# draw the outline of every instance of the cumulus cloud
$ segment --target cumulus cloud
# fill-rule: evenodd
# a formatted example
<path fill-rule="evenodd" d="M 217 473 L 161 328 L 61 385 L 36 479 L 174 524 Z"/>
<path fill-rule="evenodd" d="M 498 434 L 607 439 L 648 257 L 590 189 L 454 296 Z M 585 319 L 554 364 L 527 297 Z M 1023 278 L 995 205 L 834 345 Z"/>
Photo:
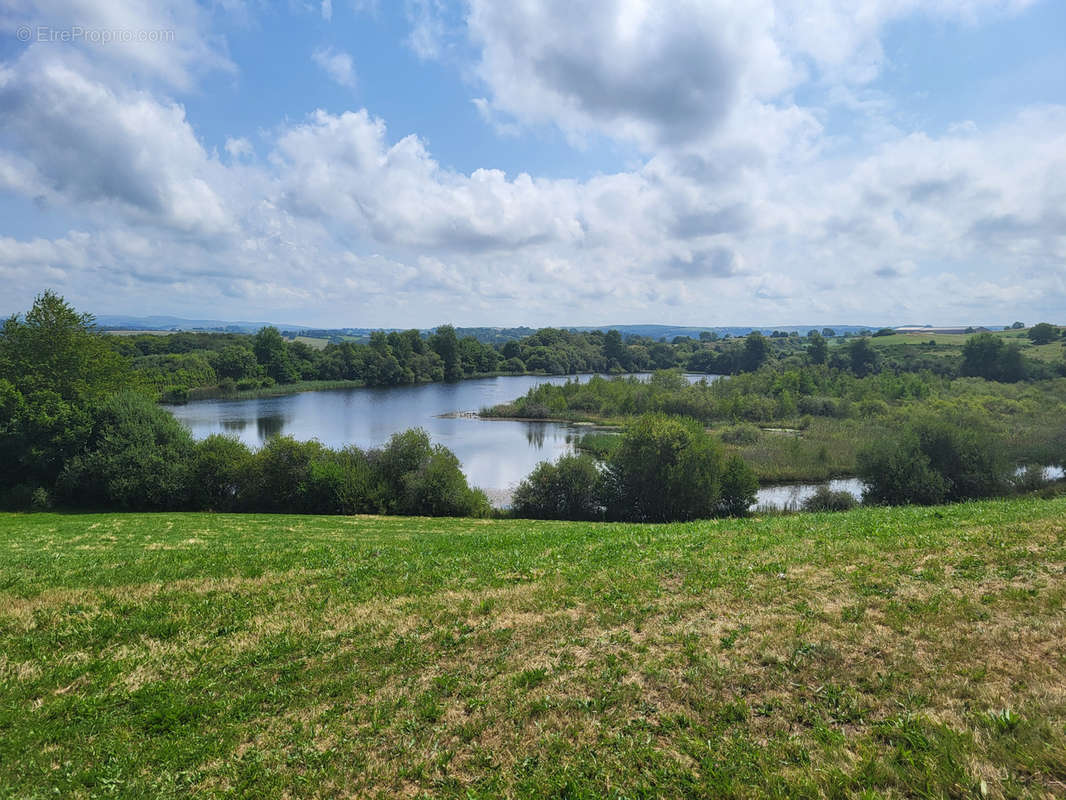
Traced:
<path fill-rule="evenodd" d="M 205 54 L 226 74 L 225 47 L 211 37 L 201 12 L 173 11 L 192 37 L 163 58 L 140 50 L 109 56 L 114 68 L 75 49 L 30 47 L 0 69 L 0 192 L 18 202 L 57 208 L 72 222 L 64 235 L 0 236 L 0 274 L 14 312 L 45 285 L 67 292 L 82 306 L 103 312 L 145 308 L 145 298 L 162 298 L 151 310 L 345 324 L 430 325 L 446 316 L 467 323 L 597 323 L 633 319 L 704 323 L 969 319 L 1010 302 L 1037 311 L 1066 308 L 1066 107 L 1025 108 L 996 123 L 959 121 L 943 134 L 888 129 L 862 148 L 837 148 L 823 130 L 823 109 L 797 105 L 791 90 L 818 81 L 855 87 L 884 66 L 879 39 L 885 23 L 910 12 L 960 20 L 1013 12 L 1023 3 L 952 0 L 920 5 L 911 1 L 803 4 L 765 0 L 679 3 L 669 15 L 651 2 L 581 2 L 497 4 L 470 0 L 467 33 L 477 46 L 477 109 L 502 133 L 519 134 L 526 125 L 553 125 L 579 140 L 590 133 L 636 143 L 647 152 L 637 164 L 581 180 L 447 168 L 417 132 L 393 131 L 371 110 L 312 110 L 259 132 L 234 132 L 217 153 L 204 147 L 182 103 L 174 99 L 200 75 L 196 54 Z M 407 7 L 425 26 L 423 57 L 442 57 L 455 22 L 435 0 Z M 314 52 L 315 62 L 345 86 L 356 79 L 350 55 L 329 49 Z M 129 9 L 154 20 L 156 6 L 104 3 L 100 13 Z M 858 102 L 853 113 L 876 115 L 884 108 Z M 12 20 L 32 17 L 30 5 L 15 5 Z M 73 11 L 44 3 L 57 19 Z"/>
<path fill-rule="evenodd" d="M 36 35 L 50 31 L 69 32 L 76 28 L 93 33 L 58 45 L 66 52 L 86 56 L 79 63 L 81 70 L 98 75 L 106 70 L 119 68 L 124 76 L 161 82 L 170 87 L 187 90 L 193 87 L 199 78 L 214 71 L 234 73 L 235 67 L 229 58 L 222 38 L 211 34 L 212 17 L 201 5 L 180 0 L 102 0 L 91 2 L 79 0 L 7 0 L 0 12 L 0 30 L 12 32 L 25 25 Z"/>
<path fill-rule="evenodd" d="M 23 188 L 42 193 L 53 193 L 73 203 L 108 204 L 133 217 L 158 221 L 185 230 L 216 232 L 227 227 L 229 218 L 225 202 L 212 186 L 218 165 L 205 152 L 187 121 L 181 105 L 159 101 L 145 91 L 115 91 L 61 62 L 36 58 L 29 51 L 0 83 L 0 114 L 5 118 L 4 140 L 17 149 L 20 156 L 33 164 L 35 185 Z"/>

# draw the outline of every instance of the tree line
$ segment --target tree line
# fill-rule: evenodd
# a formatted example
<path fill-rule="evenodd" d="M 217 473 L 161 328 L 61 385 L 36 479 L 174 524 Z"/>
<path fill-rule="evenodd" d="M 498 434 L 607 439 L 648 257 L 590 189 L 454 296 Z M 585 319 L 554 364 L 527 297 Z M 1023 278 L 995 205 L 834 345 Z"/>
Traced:
<path fill-rule="evenodd" d="M 46 291 L 23 318 L 10 317 L 0 329 L 0 506 L 45 508 L 55 503 L 68 508 L 140 510 L 192 510 L 482 516 L 490 511 L 485 493 L 469 487 L 456 457 L 444 447 L 432 445 L 426 433 L 417 429 L 395 435 L 381 449 L 333 448 L 280 436 L 254 452 L 235 439 L 216 435 L 197 443 L 187 429 L 154 401 L 152 387 L 93 325 L 92 316 L 77 313 L 61 297 Z"/>

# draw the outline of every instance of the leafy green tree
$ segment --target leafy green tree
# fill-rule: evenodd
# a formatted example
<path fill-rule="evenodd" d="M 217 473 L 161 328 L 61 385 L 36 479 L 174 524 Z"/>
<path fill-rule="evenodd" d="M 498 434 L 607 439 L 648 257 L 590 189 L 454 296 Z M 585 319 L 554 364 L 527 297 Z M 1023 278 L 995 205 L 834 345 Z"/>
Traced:
<path fill-rule="evenodd" d="M 602 516 L 599 495 L 599 471 L 593 458 L 585 454 L 561 456 L 555 463 L 541 462 L 527 478 L 520 483 L 513 494 L 512 509 L 515 516 L 538 519 L 595 520 Z"/>
<path fill-rule="evenodd" d="M 1033 344 L 1038 345 L 1047 344 L 1059 338 L 1060 334 L 1059 329 L 1055 326 L 1048 323 L 1038 323 L 1028 330 L 1027 336 Z"/>
<path fill-rule="evenodd" d="M 85 449 L 67 460 L 56 486 L 66 500 L 80 506 L 134 510 L 173 510 L 189 508 L 192 469 L 196 447 L 189 431 L 170 414 L 143 396 L 125 393 L 107 398 L 94 408 L 92 431 Z"/>
<path fill-rule="evenodd" d="M 603 348 L 604 356 L 607 362 L 608 369 L 626 369 L 629 362 L 628 355 L 620 332 L 615 329 L 609 329 L 604 336 Z"/>
<path fill-rule="evenodd" d="M 838 335 L 835 330 L 831 328 L 823 328 L 821 333 L 823 337 L 828 338 L 834 338 Z"/>
<path fill-rule="evenodd" d="M 462 380 L 463 374 L 459 342 L 455 329 L 452 325 L 443 325 L 438 327 L 435 333 L 430 339 L 430 347 L 442 358 L 444 370 L 444 380 L 450 382 Z"/>
<path fill-rule="evenodd" d="M 237 380 L 256 376 L 258 369 L 257 359 L 254 352 L 247 347 L 239 345 L 229 345 L 220 351 L 214 359 L 214 368 L 219 378 L 230 378 Z"/>
<path fill-rule="evenodd" d="M 713 517 L 719 511 L 722 456 L 719 446 L 695 420 L 652 414 L 640 417 L 627 428 L 618 447 L 609 459 L 604 475 L 603 500 L 610 518 L 630 521 L 649 522 L 678 521 Z"/>
<path fill-rule="evenodd" d="M 325 448 L 317 441 L 300 442 L 289 436 L 273 436 L 256 452 L 253 461 L 247 495 L 244 500 L 252 510 L 285 513 L 302 513 L 313 510 L 310 502 L 312 477 L 312 463 L 326 452 Z"/>
<path fill-rule="evenodd" d="M 1024 323 L 1019 321 L 1015 321 L 1010 327 L 1010 329 L 1015 330 L 1024 329 Z"/>
<path fill-rule="evenodd" d="M 854 340 L 848 347 L 848 353 L 849 365 L 852 372 L 860 378 L 877 371 L 878 359 L 877 353 L 864 336 Z"/>
<path fill-rule="evenodd" d="M 1003 490 L 1009 468 L 1002 455 L 1002 447 L 990 437 L 978 421 L 970 420 L 963 424 L 936 418 L 923 418 L 911 422 L 898 434 L 883 439 L 859 452 L 857 462 L 859 476 L 867 483 L 864 501 L 879 504 L 936 504 L 998 495 Z"/>
<path fill-rule="evenodd" d="M 807 354 L 812 364 L 823 364 L 827 361 L 828 349 L 826 339 L 815 331 L 811 331 L 812 335 L 810 338 L 810 344 L 807 349 Z"/>
<path fill-rule="evenodd" d="M 1025 370 L 1020 350 L 1016 345 L 1008 345 L 1000 338 L 988 333 L 981 333 L 969 338 L 963 348 L 963 359 L 960 369 L 960 375 L 978 377 L 1001 382 L 1016 382 L 1024 378 Z"/>
<path fill-rule="evenodd" d="M 721 480 L 719 511 L 725 515 L 737 517 L 746 515 L 756 501 L 759 484 L 756 474 L 740 457 L 733 455 L 726 464 Z"/>
<path fill-rule="evenodd" d="M 765 337 L 758 331 L 752 331 L 746 338 L 740 361 L 740 370 L 748 372 L 756 371 L 767 359 L 769 352 L 769 346 Z"/>
<path fill-rule="evenodd" d="M 215 511 L 242 511 L 242 505 L 249 500 L 254 478 L 254 455 L 243 442 L 233 437 L 213 434 L 197 444 L 191 467 L 191 508 Z"/>
<path fill-rule="evenodd" d="M 57 294 L 48 290 L 37 297 L 31 310 L 22 318 L 13 315 L 0 326 L 0 487 L 24 483 L 51 487 L 67 459 L 83 447 L 91 431 L 92 417 L 90 406 L 118 390 L 137 385 L 128 359 L 118 354 L 95 327 L 92 315 L 79 314 Z"/>
<path fill-rule="evenodd" d="M 9 380 L 24 397 L 39 391 L 53 393 L 66 402 L 80 403 L 97 399 L 130 385 L 130 363 L 113 350 L 105 336 L 97 331 L 92 315 L 78 313 L 58 295 L 50 291 L 46 291 L 37 297 L 32 308 L 23 319 L 13 316 L 7 319 L 0 330 L 0 377 Z"/>
<path fill-rule="evenodd" d="M 300 375 L 292 361 L 289 351 L 283 338 L 277 328 L 270 326 L 266 326 L 258 331 L 253 340 L 253 351 L 258 362 L 264 369 L 267 375 L 279 383 L 291 383 L 299 380 Z"/>

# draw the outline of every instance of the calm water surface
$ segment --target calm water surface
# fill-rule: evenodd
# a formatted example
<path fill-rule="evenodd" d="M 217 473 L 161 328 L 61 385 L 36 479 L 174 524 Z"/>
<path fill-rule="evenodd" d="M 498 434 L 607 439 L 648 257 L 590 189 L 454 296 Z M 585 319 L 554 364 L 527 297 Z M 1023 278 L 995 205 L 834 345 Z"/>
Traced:
<path fill-rule="evenodd" d="M 424 427 L 434 443 L 443 444 L 457 455 L 471 484 L 486 489 L 497 503 L 509 496 L 509 491 L 539 463 L 572 451 L 572 439 L 581 432 L 581 426 L 548 422 L 528 422 L 440 416 L 457 412 L 472 412 L 522 396 L 534 385 L 589 379 L 585 376 L 511 376 L 399 387 L 317 391 L 277 397 L 246 400 L 207 400 L 169 408 L 199 439 L 215 433 L 233 434 L 250 446 L 258 447 L 272 436 L 283 434 L 302 440 L 316 439 L 335 449 L 351 444 L 364 448 L 383 445 L 392 434 L 414 427 Z M 690 375 L 689 381 L 714 380 L 717 376 Z"/>

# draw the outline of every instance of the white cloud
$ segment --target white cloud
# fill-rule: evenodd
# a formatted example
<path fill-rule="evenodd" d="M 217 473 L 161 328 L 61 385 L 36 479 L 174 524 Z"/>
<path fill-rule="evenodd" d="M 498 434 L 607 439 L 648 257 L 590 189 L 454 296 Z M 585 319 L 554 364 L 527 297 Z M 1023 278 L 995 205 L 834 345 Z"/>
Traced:
<path fill-rule="evenodd" d="M 48 36 L 50 31 L 71 33 L 76 27 L 84 33 L 80 38 L 60 44 L 44 41 L 31 45 L 30 49 L 59 49 L 83 56 L 79 66 L 85 74 L 100 75 L 104 70 L 117 72 L 124 77 L 163 82 L 167 86 L 185 90 L 192 88 L 199 77 L 214 71 L 235 72 L 222 39 L 210 33 L 211 15 L 200 4 L 172 0 L 7 0 L 0 14 L 0 30 L 10 32 L 27 25 L 34 34 Z"/>
<path fill-rule="evenodd" d="M 328 47 L 315 50 L 312 54 L 312 60 L 322 69 L 337 83 L 348 88 L 354 88 L 356 84 L 356 77 L 353 60 L 350 54 Z"/>
<path fill-rule="evenodd" d="M 464 323 L 596 323 L 654 319 L 694 323 L 879 322 L 950 319 L 992 322 L 1019 309 L 1047 315 L 1066 306 L 1066 107 L 1031 107 L 996 124 L 959 121 L 943 135 L 881 128 L 861 149 L 838 149 L 821 128 L 820 111 L 793 103 L 788 90 L 808 80 L 827 81 L 834 100 L 871 119 L 884 111 L 882 99 L 864 92 L 860 82 L 883 63 L 878 38 L 885 22 L 918 9 L 910 0 L 864 4 L 853 26 L 839 27 L 850 3 L 772 4 L 767 0 L 681 4 L 668 16 L 649 3 L 614 2 L 590 18 L 581 2 L 494 6 L 471 0 L 470 32 L 483 49 L 479 69 L 487 94 L 474 103 L 488 122 L 511 134 L 524 124 L 551 124 L 578 138 L 590 133 L 636 141 L 649 152 L 642 164 L 585 180 L 547 179 L 486 168 L 463 172 L 445 168 L 417 134 L 394 135 L 370 111 L 312 112 L 254 137 L 232 136 L 220 156 L 205 149 L 183 107 L 166 93 L 196 80 L 195 45 L 157 64 L 136 51 L 124 57 L 136 74 L 90 62 L 80 50 L 32 47 L 0 69 L 0 191 L 25 203 L 46 202 L 74 221 L 64 236 L 0 236 L 0 277 L 15 312 L 47 284 L 99 313 L 135 310 L 344 324 L 427 325 L 449 318 Z M 920 13 L 953 18 L 1011 11 L 1009 3 L 941 0 Z M 337 82 L 354 84 L 355 68 L 346 52 L 320 49 L 313 57 Z M 443 18 L 436 3 L 417 6 L 431 20 Z"/>
<path fill-rule="evenodd" d="M 232 159 L 238 160 L 250 158 L 254 156 L 254 149 L 250 141 L 244 137 L 231 138 L 227 138 L 224 146 L 226 151 Z"/>

